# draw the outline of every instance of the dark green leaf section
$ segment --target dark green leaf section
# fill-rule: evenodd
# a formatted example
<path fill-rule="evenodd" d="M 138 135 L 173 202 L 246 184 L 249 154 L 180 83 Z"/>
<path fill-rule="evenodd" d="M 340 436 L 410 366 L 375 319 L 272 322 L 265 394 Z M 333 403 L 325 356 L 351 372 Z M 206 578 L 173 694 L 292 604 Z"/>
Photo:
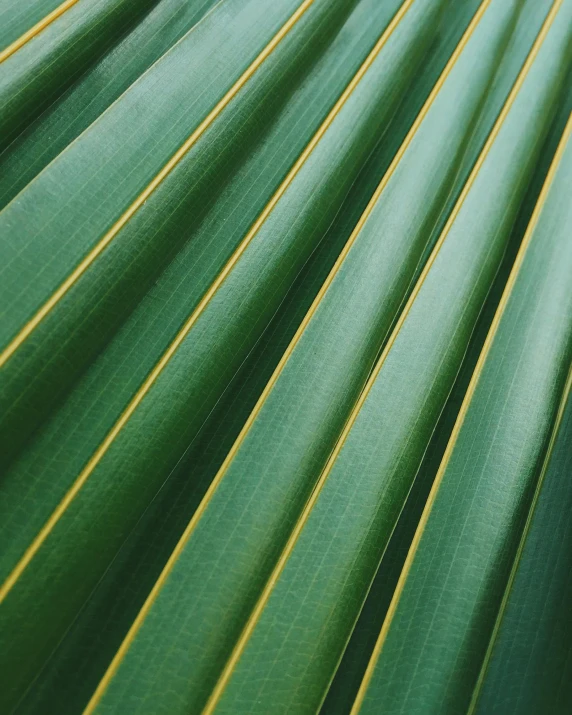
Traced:
<path fill-rule="evenodd" d="M 6 626 L 2 631 L 11 650 L 3 649 L 14 671 L 13 684 L 25 682 L 33 668 L 46 658 L 99 579 L 128 533 L 175 464 L 280 304 L 290 284 L 333 219 L 356 174 L 391 115 L 423 51 L 433 26 L 425 24 L 426 12 L 417 12 L 388 42 L 341 109 L 227 278 L 182 342 L 127 423 L 89 466 L 88 479 L 55 525 L 4 601 L 1 617 Z M 33 535 L 29 505 L 25 521 L 13 514 L 16 537 L 11 539 L 11 561 Z M 33 642 L 36 662 L 16 658 L 16 653 L 28 653 Z M 44 505 L 37 493 L 27 504 Z M 40 491 L 51 488 L 44 478 Z M 332 148 L 336 147 L 335 159 L 332 163 Z M 231 312 L 237 321 L 227 321 Z"/>
<path fill-rule="evenodd" d="M 341 211 L 298 278 L 283 305 L 197 437 L 185 458 L 155 499 L 153 505 L 132 534 L 43 674 L 19 709 L 18 713 L 42 713 L 51 709 L 65 714 L 82 710 L 138 612 L 214 475 L 220 466 L 347 239 L 411 124 L 433 86 L 479 3 L 475 0 L 471 5 L 457 6 L 444 16 L 437 32 L 438 39 L 424 63 L 424 68 L 350 192 Z M 348 54 L 340 54 L 339 45 L 342 37 L 351 31 L 352 45 L 345 39 L 344 46 L 348 48 L 365 44 L 372 32 L 377 32 L 372 22 L 382 10 L 377 0 L 360 3 L 330 50 L 340 59 L 333 73 L 337 77 L 350 65 Z M 312 106 L 319 99 L 318 88 L 328 87 L 333 81 L 321 81 L 324 71 L 316 74 L 314 85 L 310 84 L 312 103 L 301 96 L 300 101 L 305 107 Z M 126 381 L 125 376 L 114 383 Z M 241 179 L 241 186 L 249 179 Z"/>
<path fill-rule="evenodd" d="M 495 621 L 530 500 L 568 370 L 572 351 L 570 272 L 572 268 L 572 248 L 569 241 L 570 212 L 567 194 L 570 178 L 572 147 L 569 143 L 540 217 L 522 260 L 507 293 L 507 299 L 489 337 L 466 399 L 465 407 L 442 464 L 407 563 L 365 679 L 356 711 L 365 712 L 456 713 L 467 710 Z M 564 6 L 551 34 L 567 37 L 571 4 Z"/>
<path fill-rule="evenodd" d="M 400 513 L 436 423 L 457 374 L 476 321 L 500 262 L 547 127 L 561 81 L 560 70 L 566 39 L 556 37 L 535 63 L 461 205 L 418 290 L 371 377 L 349 433 L 344 433 L 340 451 L 333 454 L 283 555 L 284 561 L 272 575 L 226 675 L 221 693 L 212 711 L 219 713 L 289 711 L 315 712 L 332 677 L 376 571 L 379 560 Z M 492 40 L 489 27 L 482 34 Z"/>
<path fill-rule="evenodd" d="M 38 34 L 0 64 L 0 152 L 32 121 L 121 36 L 128 26 L 137 21 L 152 5 L 156 0 L 135 0 L 128 2 L 121 0 L 79 0 Z"/>
<path fill-rule="evenodd" d="M 320 55 L 350 10 L 351 0 L 316 0 L 298 20 L 274 50 L 133 215 L 126 213 L 160 172 L 289 19 L 300 3 L 294 0 L 275 2 L 258 23 L 252 23 L 252 15 L 261 11 L 261 0 L 225 0 L 167 53 L 0 213 L 0 229 L 8 236 L 0 247 L 3 344 L 8 345 L 66 281 L 74 277 L 67 289 L 3 366 L 0 386 L 2 457 L 8 459 L 102 348 L 186 242 L 223 186 L 220 174 L 232 176 L 252 145 L 270 124 L 282 101 L 295 87 L 302 73 Z M 86 265 L 73 277 L 83 260 Z"/>
<path fill-rule="evenodd" d="M 17 137 L 0 157 L 0 210 L 46 166 L 93 122 L 144 72 L 198 22 L 214 4 L 217 0 L 163 0 L 155 5 L 141 21 L 131 27 L 112 49 L 80 78 L 39 117 Z"/>
<path fill-rule="evenodd" d="M 459 374 L 429 444 L 398 522 L 380 562 L 377 573 L 320 712 L 324 715 L 344 715 L 350 712 L 387 612 L 409 549 L 440 463 L 442 459 L 463 399 L 498 305 L 516 255 L 565 125 L 572 109 L 572 87 L 569 74 L 565 84 L 569 89 L 560 106 L 547 140 L 541 149 L 539 161 L 507 248 L 503 261 L 477 323 Z"/>
<path fill-rule="evenodd" d="M 474 712 L 493 715 L 545 713 L 564 715 L 569 712 L 572 699 L 572 627 L 570 609 L 572 598 L 572 488 L 572 400 L 570 396 L 571 372 L 562 399 L 562 421 L 557 425 L 531 511 L 518 558 L 505 597 L 506 601 L 497 621 L 499 629 L 492 644 L 492 655 L 484 673 L 484 682 L 480 684 Z M 572 228 L 572 213 L 568 209 L 567 226 Z"/>
<path fill-rule="evenodd" d="M 16 3 L 12 0 L 2 0 L 0 3 L 0 51 L 5 49 L 61 5 L 63 0 L 30 0 L 24 3 Z"/>

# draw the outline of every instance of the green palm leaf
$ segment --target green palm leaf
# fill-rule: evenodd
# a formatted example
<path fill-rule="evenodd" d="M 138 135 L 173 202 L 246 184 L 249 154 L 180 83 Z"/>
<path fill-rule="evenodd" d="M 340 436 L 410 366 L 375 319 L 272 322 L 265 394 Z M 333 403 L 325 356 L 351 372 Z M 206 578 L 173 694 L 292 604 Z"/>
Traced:
<path fill-rule="evenodd" d="M 251 711 L 265 712 L 277 700 L 286 709 L 313 710 L 321 701 L 374 574 L 379 551 L 390 534 L 458 366 L 462 352 L 498 264 L 493 261 L 495 243 L 501 236 L 492 198 L 505 190 L 516 199 L 522 175 L 497 172 L 494 163 L 504 161 L 508 150 L 520 158 L 534 142 L 534 135 L 522 130 L 520 152 L 510 146 L 519 133 L 518 124 L 526 121 L 523 105 L 528 87 L 524 82 L 522 99 L 511 114 L 517 120 L 503 126 L 504 132 L 477 165 L 478 174 L 464 194 L 429 261 L 324 470 L 213 692 L 207 712 L 237 712 L 246 701 Z M 480 218 L 480 231 L 471 230 L 478 209 Z M 451 308 L 451 296 L 457 295 L 458 314 Z M 285 686 L 292 682 L 292 696 Z M 499 245 L 496 261 L 503 255 Z M 316 687 L 315 702 L 312 698 L 312 687 Z M 482 207 L 490 207 L 490 216 Z"/>
<path fill-rule="evenodd" d="M 350 711 L 389 606 L 417 526 L 457 416 L 461 404 L 495 313 L 517 252 L 572 107 L 572 95 L 569 82 L 564 82 L 568 89 L 558 109 L 547 139 L 541 149 L 537 166 L 513 229 L 503 260 L 474 329 L 460 370 L 442 413 L 437 423 L 398 521 L 382 557 L 377 573 L 345 651 L 323 706 L 323 713 L 346 713 Z M 538 4 L 530 4 L 523 9 L 513 36 L 515 40 L 526 27 L 523 40 L 534 27 L 529 11 L 536 12 Z"/>
<path fill-rule="evenodd" d="M 228 143 L 237 131 L 245 131 L 243 151 L 262 129 L 251 113 L 276 98 L 274 93 L 286 91 L 300 67 L 309 62 L 314 48 L 310 40 L 339 21 L 348 8 L 342 0 L 332 4 L 307 0 L 302 4 L 291 0 L 273 4 L 273 10 L 264 14 L 264 21 L 252 26 L 251 15 L 260 7 L 256 0 L 245 4 L 229 0 L 189 33 L 17 196 L 0 214 L 0 226 L 11 239 L 2 245 L 4 319 L 1 332 L 2 342 L 3 454 L 9 457 L 52 406 L 54 398 L 63 394 L 124 320 L 188 238 L 183 228 L 190 214 L 198 222 L 213 192 L 213 174 L 237 164 L 236 145 Z M 54 213 L 51 199 L 55 187 L 66 199 L 64 207 Z M 153 111 L 142 112 L 150 91 L 155 99 Z M 191 91 L 198 82 L 205 85 L 200 95 Z M 233 33 L 225 22 L 233 11 Z M 178 72 L 180 66 L 190 66 L 194 71 Z M 284 73 L 281 62 L 288 61 L 289 71 Z M 213 143 L 213 133 L 219 135 L 222 143 Z M 97 150 L 104 138 L 106 151 Z M 287 84 L 275 83 L 278 75 Z M 220 150 L 226 142 L 229 153 Z"/>
<path fill-rule="evenodd" d="M 572 325 L 570 224 L 572 61 L 572 0 L 25 0 L 0 4 L 0 711 L 22 715 L 94 713 L 420 713 L 569 712 L 568 530 L 567 526 Z"/>
<path fill-rule="evenodd" d="M 16 5 L 8 0 L 4 0 L 0 6 L 0 17 L 2 21 L 0 35 L 0 49 L 5 57 L 13 53 L 36 34 L 75 4 L 78 0 L 67 0 L 63 2 L 59 0 L 34 0 L 26 4 Z"/>
<path fill-rule="evenodd" d="M 227 453 L 309 307 L 389 164 L 399 144 L 433 86 L 476 8 L 459 7 L 455 17 L 449 14 L 439 27 L 439 42 L 404 103 L 393 119 L 383 142 L 376 148 L 347 197 L 336 219 L 310 260 L 298 277 L 276 316 L 199 433 L 183 462 L 158 495 L 150 509 L 126 543 L 82 613 L 25 702 L 32 713 L 53 703 L 59 711 L 76 712 L 76 699 L 84 706 L 104 672 L 187 524 L 189 518 Z M 381 7 L 374 1 L 358 6 L 352 15 L 351 26 L 361 34 L 370 26 L 365 20 L 372 17 L 372 9 Z M 77 656 L 78 650 L 83 654 L 79 664 Z"/>

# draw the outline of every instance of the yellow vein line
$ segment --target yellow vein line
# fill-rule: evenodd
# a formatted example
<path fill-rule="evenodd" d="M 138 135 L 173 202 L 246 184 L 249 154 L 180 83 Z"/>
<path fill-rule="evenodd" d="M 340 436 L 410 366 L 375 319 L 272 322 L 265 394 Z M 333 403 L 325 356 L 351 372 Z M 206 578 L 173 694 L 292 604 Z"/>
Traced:
<path fill-rule="evenodd" d="M 539 217 L 556 170 L 557 162 L 561 158 L 564 148 L 561 143 L 540 195 L 504 290 L 471 379 L 429 496 L 417 528 L 384 622 L 352 709 L 351 715 L 357 715 L 360 710 L 396 611 L 424 531 L 445 472 L 456 443 L 471 401 L 504 312 L 523 262 L 524 257 Z M 562 1 L 556 0 L 522 71 L 532 63 Z"/>
<path fill-rule="evenodd" d="M 233 256 L 213 286 L 205 296 L 202 302 L 206 303 L 229 272 L 295 176 L 359 83 L 414 0 L 405 1 L 341 96 L 276 193 L 238 249 L 235 261 Z M 197 523 L 206 509 L 232 458 L 238 449 L 237 444 L 253 420 L 252 412 L 249 419 L 213 481 L 206 494 L 170 557 L 105 675 L 94 694 L 83 715 L 87 715 L 93 711 L 123 659 L 164 583 L 175 564 L 178 557 L 195 528 Z M 270 389 L 267 384 L 259 402 L 268 394 Z M 283 356 L 280 365 L 285 361 Z"/>
<path fill-rule="evenodd" d="M 167 177 L 179 163 L 208 128 L 254 74 L 277 46 L 298 22 L 315 0 L 304 0 L 298 8 L 246 70 L 148 185 L 67 278 L 20 331 L 0 354 L 0 368 L 5 364 L 51 311 L 88 269 L 156 189 Z"/>
<path fill-rule="evenodd" d="M 81 489 L 87 480 L 172 357 L 192 327 L 196 322 L 218 289 L 222 284 L 262 224 L 273 208 L 309 152 L 307 148 L 276 193 L 201 300 L 174 340 L 150 373 L 125 410 L 88 462 L 62 500 L 0 588 L 0 604 L 4 600 L 30 562 Z M 262 52 L 248 70 L 234 86 L 235 89 L 251 71 L 254 65 L 259 66 L 261 62 L 277 44 L 293 26 L 314 0 L 306 0 L 299 8 Z M 317 141 L 315 136 L 309 146 L 314 146 Z M 177 156 L 183 151 L 182 147 Z"/>
<path fill-rule="evenodd" d="M 0 63 L 2 63 L 40 33 L 48 26 L 56 20 L 70 8 L 78 2 L 78 0 L 67 0 L 51 12 L 3 50 L 0 53 Z"/>
<path fill-rule="evenodd" d="M 251 637 L 308 520 L 346 440 L 372 387 L 405 319 L 402 315 L 355 405 L 321 474 L 255 607 L 214 689 L 202 715 L 212 715 Z M 362 228 L 433 103 L 443 85 L 490 3 L 490 0 L 484 0 L 473 18 L 420 112 L 356 226 L 338 259 L 304 319 L 270 381 L 227 459 L 232 459 L 263 404 L 293 350 L 348 253 Z M 420 276 L 417 291 L 427 275 L 425 270 Z M 404 314 L 408 312 L 413 302 L 411 298 L 404 309 Z M 429 260 L 434 261 L 436 253 Z M 438 245 L 444 243 L 442 238 Z"/>
<path fill-rule="evenodd" d="M 504 616 L 516 577 L 541 493 L 563 418 L 572 388 L 572 366 L 570 366 L 567 378 L 562 395 L 545 457 L 541 471 L 519 545 L 503 597 L 480 672 L 468 710 L 468 715 L 472 715 L 475 711 L 485 681 L 486 675 Z M 572 115 L 569 124 L 572 129 Z"/>

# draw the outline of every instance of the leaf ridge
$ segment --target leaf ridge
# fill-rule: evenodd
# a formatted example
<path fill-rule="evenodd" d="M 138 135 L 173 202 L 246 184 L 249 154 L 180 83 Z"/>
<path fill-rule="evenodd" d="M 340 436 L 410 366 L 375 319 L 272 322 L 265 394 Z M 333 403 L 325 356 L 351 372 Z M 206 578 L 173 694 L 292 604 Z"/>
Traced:
<path fill-rule="evenodd" d="M 220 472 L 226 471 L 231 461 L 247 434 L 268 396 L 305 329 L 316 312 L 327 290 L 333 281 L 362 228 L 366 222 L 380 196 L 396 169 L 401 159 L 416 133 L 419 127 L 467 41 L 474 30 L 491 0 L 483 0 L 471 23 L 454 52 L 398 150 L 395 156 L 360 217 L 337 259 L 283 355 L 237 439 L 221 468 Z"/>
<path fill-rule="evenodd" d="M 335 276 L 383 190 L 391 177 L 443 84 L 490 3 L 490 0 L 484 0 L 478 9 L 411 128 L 360 218 L 336 262 L 279 363 L 220 470 L 213 481 L 213 491 L 205 496 L 205 501 L 211 497 L 248 432 L 306 327 L 317 309 L 325 293 Z M 381 366 L 381 360 L 375 367 L 354 408 L 340 438 L 308 500 L 254 610 L 220 679 L 204 711 L 205 715 L 212 713 L 253 630 L 278 580 L 327 479 L 336 458 L 366 396 Z M 397 328 L 390 338 L 392 343 L 397 336 Z"/>

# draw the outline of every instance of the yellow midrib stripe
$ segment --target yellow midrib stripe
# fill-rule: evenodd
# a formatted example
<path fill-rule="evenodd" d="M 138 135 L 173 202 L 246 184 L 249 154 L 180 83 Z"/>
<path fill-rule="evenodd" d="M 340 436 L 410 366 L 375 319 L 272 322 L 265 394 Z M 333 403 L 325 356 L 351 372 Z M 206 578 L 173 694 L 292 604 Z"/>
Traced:
<path fill-rule="evenodd" d="M 128 650 L 161 588 L 173 567 L 179 555 L 211 498 L 222 473 L 229 461 L 228 456 L 218 473 L 174 550 L 122 644 L 83 714 L 88 715 L 93 712 Z M 241 254 L 297 173 L 358 84 L 407 10 L 414 0 L 406 0 L 343 93 L 320 128 L 302 154 L 285 180 L 237 250 Z M 220 274 L 220 285 L 232 267 Z M 215 290 L 206 294 L 211 297 Z"/>
<path fill-rule="evenodd" d="M 351 711 L 351 715 L 358 715 L 362 705 L 394 616 L 427 522 L 452 453 L 490 349 L 519 272 L 534 229 L 536 225 L 564 148 L 561 143 L 557 151 L 516 258 L 478 360 L 458 415 L 437 474 L 414 536 L 385 619 Z M 546 19 L 517 81 L 523 78 L 534 60 L 563 0 L 555 0 L 550 12 Z"/>
<path fill-rule="evenodd" d="M 315 0 L 304 0 L 298 8 L 247 69 L 205 118 L 149 184 L 88 254 L 28 322 L 24 326 L 0 354 L 0 369 L 5 364 L 51 311 L 82 276 L 151 195 L 173 170 L 198 140 L 248 81 L 277 46 L 291 30 Z"/>
<path fill-rule="evenodd" d="M 220 286 L 266 217 L 277 200 L 276 195 L 272 200 L 209 289 L 203 297 L 197 307 L 152 371 L 120 417 L 86 465 L 71 487 L 0 588 L 0 605 L 6 597 L 54 527 L 77 495 L 95 468 L 171 358 L 216 291 Z M 256 63 L 257 68 L 263 60 L 278 43 L 294 25 L 315 0 L 305 0 L 250 67 L 248 73 Z M 245 78 L 246 72 L 239 82 Z"/>
<path fill-rule="evenodd" d="M 0 52 L 0 63 L 2 63 L 40 33 L 47 27 L 62 15 L 70 8 L 78 2 L 78 0 L 66 0 L 12 43 Z"/>

